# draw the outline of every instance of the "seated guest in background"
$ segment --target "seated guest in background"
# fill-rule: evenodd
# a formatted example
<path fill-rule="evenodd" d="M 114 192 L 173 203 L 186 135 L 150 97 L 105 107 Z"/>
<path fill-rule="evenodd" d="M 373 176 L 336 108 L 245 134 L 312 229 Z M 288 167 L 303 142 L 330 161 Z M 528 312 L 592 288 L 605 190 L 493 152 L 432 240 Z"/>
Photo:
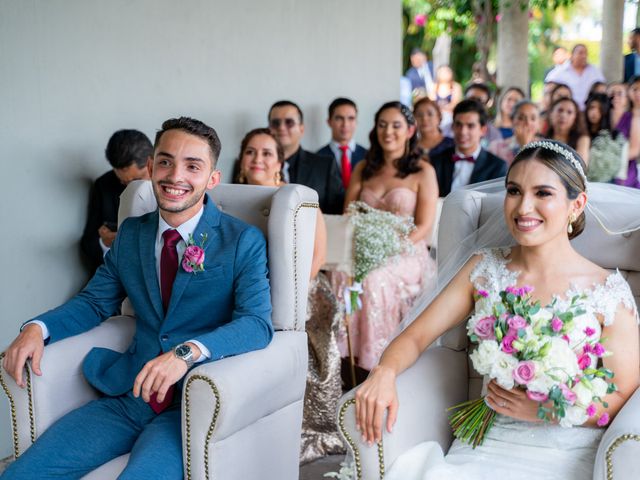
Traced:
<path fill-rule="evenodd" d="M 430 157 L 430 161 L 435 169 L 437 176 L 440 196 L 445 197 L 452 191 L 470 184 L 501 177 L 506 174 L 507 165 L 504 160 L 483 149 L 481 145 L 481 139 L 487 128 L 488 116 L 487 111 L 481 103 L 474 99 L 467 99 L 460 102 L 454 110 L 453 125 L 453 135 L 455 146 L 447 149 L 436 155 Z"/>
<path fill-rule="evenodd" d="M 606 94 L 607 92 L 607 86 L 606 82 L 598 81 L 593 83 L 588 93 L 587 98 L 587 99 L 594 94 Z"/>
<path fill-rule="evenodd" d="M 492 92 L 488 85 L 481 83 L 475 83 L 471 84 L 468 84 L 465 90 L 465 99 L 474 99 L 480 102 L 485 108 L 488 114 L 492 104 Z M 481 140 L 482 146 L 486 148 L 493 140 L 499 140 L 503 138 L 499 129 L 488 120 L 486 126 L 487 127 Z"/>
<path fill-rule="evenodd" d="M 509 165 L 510 165 L 515 156 L 523 146 L 535 140 L 538 136 L 538 131 L 540 123 L 539 116 L 539 110 L 535 103 L 529 100 L 522 100 L 516 104 L 511 115 L 513 127 L 514 135 L 509 138 L 492 142 L 487 150 L 492 153 L 501 158 Z"/>
<path fill-rule="evenodd" d="M 571 99 L 572 97 L 571 89 L 565 84 L 549 82 L 554 86 L 550 91 L 550 102 L 547 109 L 541 113 L 541 125 L 540 132 L 542 135 L 546 135 L 549 126 L 548 123 L 548 116 L 550 111 L 551 105 L 562 98 L 567 98 Z"/>
<path fill-rule="evenodd" d="M 590 162 L 588 174 L 588 178 L 593 181 L 610 182 L 619 173 L 621 164 L 621 151 L 622 146 L 619 142 L 624 139 L 617 130 L 611 127 L 610 112 L 610 99 L 605 93 L 594 93 L 589 96 L 586 103 L 585 118 L 586 129 L 591 141 L 590 152 Z M 623 149 L 624 159 L 624 166 L 626 169 L 627 151 Z M 614 168 L 617 163 L 618 168 Z"/>
<path fill-rule="evenodd" d="M 103 262 L 103 257 L 109 249 L 116 236 L 118 207 L 120 195 L 128 183 L 134 180 L 148 179 L 147 162 L 152 158 L 153 152 L 152 144 L 145 134 L 137 130 L 127 129 L 115 132 L 109 140 L 105 151 L 105 155 L 112 169 L 97 179 L 91 188 L 87 219 L 81 240 L 81 249 L 90 262 L 92 275 Z"/>
<path fill-rule="evenodd" d="M 417 148 L 416 123 L 411 111 L 399 102 L 390 102 L 383 105 L 375 115 L 374 126 L 369 135 L 371 147 L 364 161 L 357 165 L 345 198 L 345 209 L 353 201 L 359 200 L 376 209 L 386 211 L 401 217 L 412 217 L 416 227 L 408 236 L 414 246 L 414 250 L 387 259 L 384 264 L 368 273 L 363 282 L 362 307 L 350 318 L 351 344 L 359 367 L 369 371 L 376 363 L 387 341 L 395 331 L 403 317 L 420 291 L 431 286 L 435 276 L 436 264 L 429 256 L 428 245 L 436 218 L 438 193 L 436 176 L 433 167 L 422 159 L 421 153 Z M 343 296 L 345 276 L 336 273 L 331 275 L 335 293 Z M 348 357 L 346 330 L 341 330 L 339 342 L 342 357 Z"/>
<path fill-rule="evenodd" d="M 630 32 L 629 39 L 629 45 L 631 52 L 624 57 L 624 82 L 628 82 L 633 76 L 640 76 L 640 28 L 635 28 Z"/>
<path fill-rule="evenodd" d="M 589 160 L 590 139 L 587 133 L 583 116 L 578 107 L 576 101 L 570 98 L 561 98 L 552 104 L 548 118 L 548 127 L 545 137 L 551 139 L 564 143 L 572 147 L 579 153 L 587 165 Z"/>
<path fill-rule="evenodd" d="M 613 127 L 617 129 L 620 121 L 629 108 L 629 104 L 627 86 L 625 83 L 617 82 L 612 82 L 608 85 L 607 94 L 609 96 L 611 104 L 610 113 L 610 120 Z"/>
<path fill-rule="evenodd" d="M 410 53 L 410 59 L 411 67 L 406 71 L 405 75 L 411 82 L 413 92 L 419 91 L 423 95 L 428 95 L 432 93 L 435 85 L 433 71 L 433 66 L 432 62 L 428 61 L 427 54 L 419 48 L 413 48 Z"/>
<path fill-rule="evenodd" d="M 324 213 L 335 214 L 341 213 L 344 196 L 344 190 L 338 165 L 333 156 L 325 156 L 314 154 L 303 149 L 300 144 L 304 131 L 303 114 L 299 106 L 288 100 L 275 102 L 271 107 L 268 115 L 269 127 L 284 149 L 285 161 L 282 172 L 284 181 L 304 185 L 314 189 L 318 193 L 320 208 Z"/>
<path fill-rule="evenodd" d="M 34 374 L 47 376 L 40 368 L 45 339 L 55 342 L 90 330 L 117 312 L 124 298 L 128 297 L 135 311 L 136 334 L 123 353 L 95 347 L 84 359 L 83 370 L 86 380 L 102 395 L 58 419 L 4 472 L 3 479 L 80 478 L 108 461 L 131 452 L 120 479 L 182 479 L 184 469 L 181 427 L 181 381 L 193 365 L 266 347 L 272 339 L 271 303 L 265 239 L 258 229 L 221 212 L 205 192 L 219 184 L 220 173 L 215 167 L 220 151 L 220 141 L 214 129 L 194 119 L 182 117 L 165 121 L 156 135 L 154 156 L 148 167 L 158 209 L 145 215 L 126 219 L 102 265 L 82 292 L 66 303 L 27 322 L 6 352 L 2 365 L 21 387 L 25 385 L 24 369 L 26 360 L 31 358 Z M 185 252 L 192 241 L 203 248 L 206 254 L 189 262 Z M 194 267 L 203 269 L 195 278 Z"/>
<path fill-rule="evenodd" d="M 442 120 L 442 116 L 439 108 L 436 102 L 427 97 L 424 97 L 416 102 L 413 109 L 414 116 L 417 123 L 418 139 L 418 146 L 422 151 L 422 155 L 435 155 L 447 148 L 453 146 L 453 139 L 442 134 L 440 127 Z"/>
<path fill-rule="evenodd" d="M 337 403 L 341 395 L 340 357 L 336 337 L 342 318 L 337 302 L 327 278 L 320 270 L 325 260 L 326 246 L 326 229 L 322 213 L 318 211 L 308 299 L 307 317 L 305 328 L 308 338 L 309 360 L 302 431 L 302 446 L 300 456 L 301 463 L 305 463 L 326 455 L 344 453 L 344 449 L 334 419 Z M 242 176 L 245 184 L 277 187 L 283 184 L 281 172 L 284 164 L 284 150 L 270 130 L 258 128 L 251 131 L 242 140 L 239 157 Z"/>
<path fill-rule="evenodd" d="M 447 65 L 440 65 L 436 71 L 436 78 L 434 88 L 429 97 L 437 103 L 440 109 L 442 116 L 442 126 L 444 127 L 450 124 L 452 120 L 452 114 L 454 106 L 462 99 L 463 94 L 461 85 L 455 81 L 453 70 Z"/>
<path fill-rule="evenodd" d="M 503 139 L 507 139 L 513 135 L 512 115 L 514 106 L 520 101 L 524 99 L 526 95 L 519 87 L 508 87 L 500 96 L 498 101 L 496 122 L 495 120 L 494 124 L 499 130 Z"/>
<path fill-rule="evenodd" d="M 628 96 L 630 109 L 621 118 L 617 125 L 617 129 L 629 140 L 629 149 L 628 156 L 629 160 L 626 178 L 621 178 L 614 180 L 617 184 L 635 188 L 640 188 L 640 178 L 638 160 L 640 156 L 640 76 L 635 76 L 630 79 L 628 85 Z"/>
<path fill-rule="evenodd" d="M 357 124 L 357 108 L 355 103 L 351 100 L 347 98 L 336 98 L 329 106 L 327 123 L 331 130 L 332 134 L 332 138 L 330 143 L 317 151 L 317 155 L 330 156 L 335 158 L 340 172 L 345 190 L 348 186 L 352 171 L 356 164 L 363 159 L 367 151 L 364 147 L 356 144 L 354 137 L 355 131 Z"/>
<path fill-rule="evenodd" d="M 587 47 L 583 44 L 577 44 L 573 48 L 569 62 L 557 66 L 546 76 L 545 81 L 551 81 L 568 85 L 571 90 L 573 98 L 582 111 L 584 108 L 584 103 L 587 99 L 588 93 L 593 83 L 598 82 L 605 82 L 605 78 L 600 69 L 588 63 L 588 56 Z"/>

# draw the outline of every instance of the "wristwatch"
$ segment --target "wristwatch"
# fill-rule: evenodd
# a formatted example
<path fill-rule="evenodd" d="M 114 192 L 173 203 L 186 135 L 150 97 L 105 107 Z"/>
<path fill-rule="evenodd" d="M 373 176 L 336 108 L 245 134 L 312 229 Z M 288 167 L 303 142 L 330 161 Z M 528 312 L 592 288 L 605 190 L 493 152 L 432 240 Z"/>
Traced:
<path fill-rule="evenodd" d="M 189 345 L 185 344 L 178 344 L 174 349 L 174 353 L 176 357 L 182 359 L 187 365 L 187 369 L 191 368 L 194 364 L 193 351 Z"/>

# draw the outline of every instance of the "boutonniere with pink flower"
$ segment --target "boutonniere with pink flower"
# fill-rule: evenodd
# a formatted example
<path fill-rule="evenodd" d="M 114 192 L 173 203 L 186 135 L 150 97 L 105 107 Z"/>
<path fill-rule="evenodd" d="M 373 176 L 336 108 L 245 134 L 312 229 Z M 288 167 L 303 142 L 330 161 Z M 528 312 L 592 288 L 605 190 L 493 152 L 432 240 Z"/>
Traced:
<path fill-rule="evenodd" d="M 204 262 L 205 258 L 204 245 L 207 239 L 207 234 L 205 233 L 200 235 L 201 238 L 200 245 L 196 244 L 191 234 L 189 235 L 189 239 L 187 243 L 187 247 L 183 255 L 181 264 L 183 269 L 187 272 L 196 274 L 199 272 L 204 272 Z"/>

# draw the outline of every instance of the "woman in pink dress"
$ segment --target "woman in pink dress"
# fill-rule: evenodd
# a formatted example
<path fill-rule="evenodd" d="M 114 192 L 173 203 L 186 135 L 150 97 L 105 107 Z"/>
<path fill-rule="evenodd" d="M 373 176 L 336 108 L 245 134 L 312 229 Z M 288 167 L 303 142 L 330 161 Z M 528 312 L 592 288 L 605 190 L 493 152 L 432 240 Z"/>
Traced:
<path fill-rule="evenodd" d="M 375 208 L 413 219 L 415 227 L 409 237 L 414 247 L 414 252 L 389 258 L 384 265 L 370 272 L 363 281 L 362 308 L 351 319 L 350 331 L 352 347 L 358 365 L 367 371 L 375 366 L 385 346 L 418 293 L 430 286 L 435 277 L 436 263 L 429 257 L 428 242 L 435 222 L 438 197 L 438 186 L 434 168 L 423 160 L 417 147 L 416 122 L 410 110 L 400 102 L 390 102 L 383 105 L 375 116 L 374 127 L 369 135 L 371 147 L 364 161 L 359 163 L 353 172 L 345 200 L 345 208 L 351 201 L 360 200 Z M 342 357 L 348 356 L 346 331 L 343 327 L 338 339 Z"/>

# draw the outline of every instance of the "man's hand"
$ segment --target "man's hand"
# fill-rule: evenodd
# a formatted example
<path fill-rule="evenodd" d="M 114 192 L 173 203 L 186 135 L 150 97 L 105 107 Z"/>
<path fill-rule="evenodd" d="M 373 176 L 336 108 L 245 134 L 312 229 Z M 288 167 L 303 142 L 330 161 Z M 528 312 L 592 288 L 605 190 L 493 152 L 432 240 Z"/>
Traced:
<path fill-rule="evenodd" d="M 157 357 L 147 362 L 134 381 L 133 394 L 136 398 L 142 395 L 143 400 L 148 403 L 153 393 L 156 393 L 156 399 L 159 404 L 163 402 L 170 386 L 178 382 L 187 372 L 187 365 L 185 361 L 175 356 L 173 350 Z M 201 353 L 197 346 L 189 342 L 188 344 L 191 348 L 193 352 L 193 357 L 195 361 L 200 357 Z"/>
<path fill-rule="evenodd" d="M 40 367 L 40 362 L 42 358 L 44 349 L 44 343 L 41 326 L 35 324 L 30 324 L 24 327 L 22 331 L 5 352 L 5 356 L 3 362 L 3 367 L 22 389 L 26 384 L 23 375 L 25 364 L 28 359 L 32 359 L 32 370 L 38 376 L 42 375 Z"/>
<path fill-rule="evenodd" d="M 116 236 L 116 232 L 111 231 L 107 226 L 103 225 L 98 229 L 98 233 L 103 243 L 106 247 L 110 248 Z"/>

